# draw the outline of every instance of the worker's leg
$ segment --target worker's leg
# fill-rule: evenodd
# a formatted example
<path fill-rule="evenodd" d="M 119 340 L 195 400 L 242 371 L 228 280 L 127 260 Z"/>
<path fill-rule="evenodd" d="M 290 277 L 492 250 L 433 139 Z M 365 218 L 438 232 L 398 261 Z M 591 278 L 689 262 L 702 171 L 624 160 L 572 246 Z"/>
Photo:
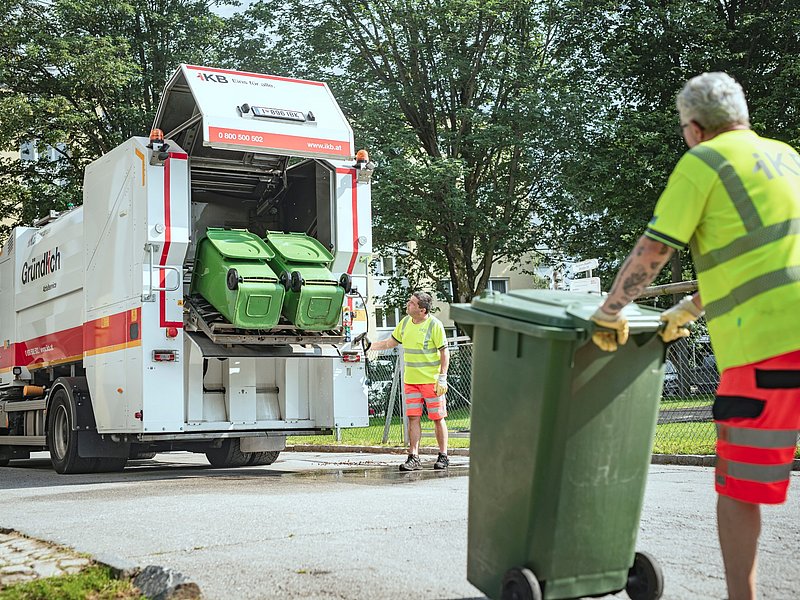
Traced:
<path fill-rule="evenodd" d="M 448 442 L 448 431 L 445 419 L 441 418 L 433 421 L 435 429 L 435 434 L 439 449 L 440 454 L 447 454 Z"/>
<path fill-rule="evenodd" d="M 756 591 L 757 549 L 761 526 L 760 505 L 740 501 L 720 494 L 717 506 L 718 529 L 728 591 L 728 600 L 756 600 Z"/>
<path fill-rule="evenodd" d="M 717 460 L 715 472 L 715 486 L 719 496 L 717 510 L 719 536 L 730 600 L 750 600 L 756 597 L 757 546 L 761 528 L 760 505 L 785 503 L 800 422 L 800 350 L 751 364 L 723 370 L 712 412 L 717 425 Z"/>
<path fill-rule="evenodd" d="M 410 445 L 409 454 L 417 456 L 419 455 L 419 445 L 421 437 L 421 416 L 408 416 L 408 432 Z"/>

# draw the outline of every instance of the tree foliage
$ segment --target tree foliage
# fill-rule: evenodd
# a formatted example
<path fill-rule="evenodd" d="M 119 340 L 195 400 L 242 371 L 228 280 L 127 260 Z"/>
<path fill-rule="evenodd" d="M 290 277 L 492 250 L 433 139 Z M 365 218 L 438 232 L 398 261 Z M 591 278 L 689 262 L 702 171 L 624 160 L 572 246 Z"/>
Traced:
<path fill-rule="evenodd" d="M 219 37 L 225 33 L 225 22 L 210 9 L 218 3 L 205 0 L 110 0 L 100 3 L 89 0 L 8 0 L 2 4 L 3 26 L 0 30 L 0 138 L 1 149 L 15 151 L 26 142 L 35 142 L 42 156 L 38 161 L 1 160 L 0 165 L 0 217 L 27 224 L 53 209 L 61 210 L 80 201 L 84 165 L 133 135 L 147 135 L 168 74 L 181 62 L 215 61 Z"/>
<path fill-rule="evenodd" d="M 539 4 L 516 0 L 378 0 L 367 2 L 357 0 L 273 1 L 255 4 L 249 16 L 266 27 L 260 40 L 269 48 L 262 53 L 331 82 L 355 126 L 357 141 L 368 146 L 379 165 L 373 189 L 374 235 L 378 251 L 398 253 L 411 280 L 451 278 L 455 299 L 465 301 L 486 287 L 492 264 L 501 261 L 515 263 L 537 246 L 538 235 L 531 212 L 549 188 L 553 160 L 549 151 L 542 97 L 551 68 L 553 29 L 544 28 Z"/>
<path fill-rule="evenodd" d="M 621 3 L 602 0 L 563 1 L 552 15 L 564 26 L 557 53 L 564 85 L 561 99 L 565 107 L 571 104 L 576 110 L 564 112 L 564 159 L 554 194 L 547 206 L 550 244 L 574 256 L 602 258 L 607 283 L 644 228 L 672 169 L 686 148 L 678 129 L 675 96 L 687 79 L 705 71 L 727 71 L 743 85 L 750 107 L 752 126 L 759 133 L 797 145 L 800 140 L 800 116 L 791 93 L 799 86 L 800 14 L 794 1 L 750 3 L 721 0 L 670 0 L 663 2 L 640 0 Z"/>

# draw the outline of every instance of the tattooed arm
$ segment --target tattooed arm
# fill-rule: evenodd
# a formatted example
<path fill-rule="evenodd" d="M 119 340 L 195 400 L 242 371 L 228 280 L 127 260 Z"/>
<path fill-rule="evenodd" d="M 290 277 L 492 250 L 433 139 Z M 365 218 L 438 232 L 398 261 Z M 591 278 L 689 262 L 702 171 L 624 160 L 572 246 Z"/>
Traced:
<path fill-rule="evenodd" d="M 606 299 L 601 307 L 604 312 L 611 314 L 616 314 L 625 306 L 639 296 L 646 287 L 654 280 L 671 257 L 674 251 L 671 247 L 642 235 L 622 266 Z"/>

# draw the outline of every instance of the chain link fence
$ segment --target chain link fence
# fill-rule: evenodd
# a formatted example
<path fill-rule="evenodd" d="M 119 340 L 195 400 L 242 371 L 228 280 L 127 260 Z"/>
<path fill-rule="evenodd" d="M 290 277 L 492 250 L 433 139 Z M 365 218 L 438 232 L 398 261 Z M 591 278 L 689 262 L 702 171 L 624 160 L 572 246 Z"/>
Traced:
<path fill-rule="evenodd" d="M 699 319 L 691 328 L 691 336 L 671 344 L 667 351 L 664 381 L 653 452 L 663 454 L 714 454 L 716 432 L 712 417 L 714 394 L 719 381 L 719 375 L 704 319 Z M 406 442 L 402 395 L 402 356 L 398 349 L 377 353 L 370 353 L 368 367 L 368 387 L 370 418 L 370 427 L 359 434 L 355 430 L 349 435 L 358 435 L 363 445 L 404 446 Z M 447 398 L 448 415 L 447 422 L 450 433 L 450 447 L 469 447 L 471 397 L 470 390 L 472 362 L 472 344 L 469 338 L 451 338 L 449 342 L 451 361 L 448 375 L 449 388 Z M 432 424 L 424 417 L 422 446 L 436 446 Z"/>

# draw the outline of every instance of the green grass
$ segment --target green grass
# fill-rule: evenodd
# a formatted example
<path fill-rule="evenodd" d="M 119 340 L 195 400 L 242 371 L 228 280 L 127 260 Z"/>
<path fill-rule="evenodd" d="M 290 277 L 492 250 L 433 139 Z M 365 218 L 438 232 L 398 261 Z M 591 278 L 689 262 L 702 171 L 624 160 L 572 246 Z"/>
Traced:
<path fill-rule="evenodd" d="M 658 454 L 703 455 L 713 455 L 715 451 L 716 430 L 714 423 L 684 423 L 663 424 L 657 426 L 653 452 Z M 383 446 L 389 449 L 403 447 L 401 424 L 402 418 L 396 415 L 391 422 L 389 439 L 386 445 L 382 443 L 385 419 L 381 417 L 370 418 L 370 426 L 363 428 L 341 429 L 341 441 L 337 442 L 334 435 L 327 436 L 289 437 L 287 443 L 291 445 L 304 445 Z M 679 398 L 662 402 L 661 409 L 697 408 L 711 405 L 713 398 L 709 396 L 698 399 Z M 468 430 L 470 425 L 469 411 L 464 409 L 451 412 L 447 419 L 449 431 Z M 437 446 L 433 433 L 433 424 L 423 417 L 423 437 L 420 444 L 424 447 L 433 447 Z M 449 446 L 453 448 L 469 448 L 469 438 L 458 438 L 450 437 Z M 800 445 L 794 454 L 800 459 Z"/>
<path fill-rule="evenodd" d="M 709 406 L 712 406 L 714 400 L 713 396 L 704 396 L 702 397 L 666 399 L 661 401 L 660 410 L 665 410 L 691 408 L 697 408 Z"/>
<path fill-rule="evenodd" d="M 24 583 L 12 585 L 0 590 L 0 600 L 146 600 L 130 582 L 115 579 L 108 567 L 94 565 L 87 568 L 77 574 L 46 578 Z"/>
<path fill-rule="evenodd" d="M 370 417 L 370 426 L 363 428 L 350 428 L 341 430 L 341 442 L 336 442 L 335 435 L 323 436 L 294 436 L 287 438 L 287 445 L 301 445 L 310 444 L 315 445 L 384 446 L 388 449 L 393 448 L 403 447 L 402 432 L 402 417 L 394 416 L 391 420 L 389 438 L 386 444 L 382 443 L 385 425 L 385 417 Z M 461 430 L 469 429 L 470 419 L 468 410 L 458 410 L 450 413 L 446 420 L 449 431 L 454 432 Z M 433 423 L 423 416 L 422 424 L 423 436 L 420 443 L 422 447 L 436 447 L 437 443 L 433 434 Z M 469 439 L 450 437 L 448 444 L 450 448 L 469 448 Z"/>

